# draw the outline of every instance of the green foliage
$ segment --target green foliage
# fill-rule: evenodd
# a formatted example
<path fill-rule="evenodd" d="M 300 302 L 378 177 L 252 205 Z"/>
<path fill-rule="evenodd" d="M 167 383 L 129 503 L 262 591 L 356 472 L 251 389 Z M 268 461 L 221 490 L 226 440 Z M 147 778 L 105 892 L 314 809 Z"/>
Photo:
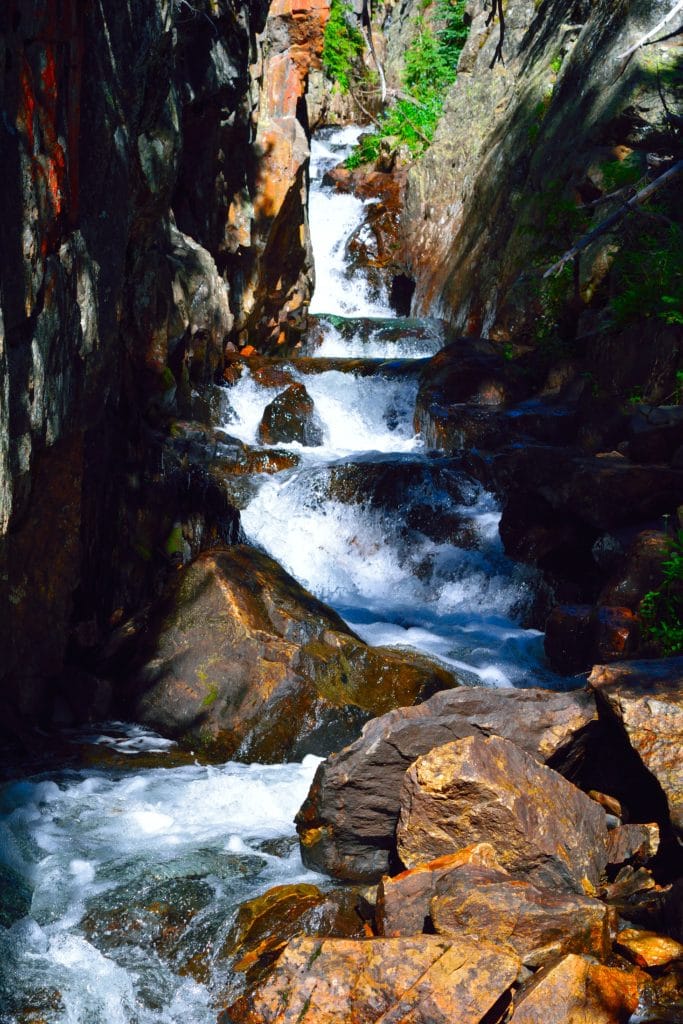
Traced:
<path fill-rule="evenodd" d="M 600 168 L 602 173 L 605 190 L 611 192 L 630 185 L 635 186 L 643 176 L 645 171 L 644 155 L 634 151 L 621 160 L 617 159 L 603 163 Z"/>
<path fill-rule="evenodd" d="M 331 12 L 325 30 L 322 57 L 323 67 L 327 76 L 343 94 L 348 92 L 354 72 L 361 60 L 364 44 L 362 33 L 352 23 L 353 14 L 352 9 L 347 0 L 331 0 Z"/>
<path fill-rule="evenodd" d="M 683 324 L 683 231 L 681 224 L 649 221 L 647 233 L 638 234 L 632 226 L 627 243 L 615 257 L 613 270 L 615 286 L 610 303 L 611 316 L 615 325 L 622 326 L 643 318 L 654 318 L 669 324 Z"/>
<path fill-rule="evenodd" d="M 431 142 L 443 109 L 443 104 L 448 87 L 455 81 L 457 60 L 467 37 L 468 29 L 464 22 L 465 0 L 436 0 L 436 19 L 438 26 L 436 32 L 420 17 L 417 24 L 417 35 L 405 53 L 402 82 L 406 95 L 398 99 L 382 116 L 375 132 L 365 136 L 347 162 L 350 169 L 377 159 L 384 139 L 391 150 L 405 145 L 413 156 L 419 156 Z M 423 11 L 433 5 L 430 0 L 422 4 Z"/>
<path fill-rule="evenodd" d="M 668 554 L 662 565 L 664 580 L 659 590 L 649 592 L 642 601 L 639 612 L 645 637 L 654 643 L 660 652 L 666 655 L 673 655 L 683 651 L 683 530 L 679 530 L 671 541 Z"/>

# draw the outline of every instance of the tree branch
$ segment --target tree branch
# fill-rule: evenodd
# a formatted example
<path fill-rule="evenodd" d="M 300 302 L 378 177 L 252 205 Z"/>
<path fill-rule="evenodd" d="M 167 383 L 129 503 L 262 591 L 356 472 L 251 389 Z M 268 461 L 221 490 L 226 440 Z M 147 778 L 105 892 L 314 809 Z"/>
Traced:
<path fill-rule="evenodd" d="M 652 29 L 642 37 L 631 47 L 622 54 L 617 55 L 616 59 L 619 60 L 629 57 L 638 49 L 647 42 L 654 36 L 678 13 L 683 12 L 683 0 L 677 0 L 674 6 L 668 14 Z"/>
<path fill-rule="evenodd" d="M 505 35 L 505 22 L 503 4 L 503 0 L 493 0 L 492 10 L 487 19 L 486 26 L 491 25 L 494 20 L 497 12 L 499 21 L 499 36 L 495 51 L 489 67 L 491 70 L 498 61 L 504 64 L 502 51 Z"/>
<path fill-rule="evenodd" d="M 560 259 L 543 274 L 544 279 L 561 271 L 568 262 L 576 257 L 596 239 L 605 233 L 617 224 L 634 209 L 647 200 L 664 186 L 683 174 L 683 159 L 674 165 L 626 202 L 622 206 L 574 244 Z"/>

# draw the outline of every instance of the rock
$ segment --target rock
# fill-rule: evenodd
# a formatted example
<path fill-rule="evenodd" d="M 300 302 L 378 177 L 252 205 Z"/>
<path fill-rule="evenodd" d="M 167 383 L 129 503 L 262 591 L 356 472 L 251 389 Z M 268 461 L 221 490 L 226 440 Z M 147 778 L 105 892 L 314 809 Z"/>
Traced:
<path fill-rule="evenodd" d="M 389 937 L 408 936 L 425 931 L 432 898 L 437 893 L 437 884 L 443 879 L 449 879 L 458 868 L 465 864 L 499 867 L 493 847 L 487 843 L 478 843 L 430 862 L 402 872 L 394 876 L 383 876 L 378 887 L 376 916 L 379 934 Z"/>
<path fill-rule="evenodd" d="M 299 934 L 341 937 L 361 937 L 365 935 L 364 923 L 355 909 L 359 896 L 357 891 L 340 889 L 325 893 L 311 884 L 300 883 L 277 886 L 257 897 L 242 904 L 219 954 L 221 959 L 228 958 L 231 962 L 231 970 L 243 974 L 246 984 L 251 985 L 262 979 L 291 938 Z"/>
<path fill-rule="evenodd" d="M 653 932 L 629 928 L 619 931 L 616 940 L 616 945 L 618 949 L 638 966 L 647 969 L 662 967 L 674 961 L 683 960 L 683 944 L 670 937 L 657 934 Z"/>
<path fill-rule="evenodd" d="M 613 720 L 624 730 L 631 746 L 647 769 L 655 778 L 666 796 L 672 823 L 679 832 L 683 831 L 683 760 L 680 755 L 683 742 L 683 656 L 667 659 L 624 662 L 611 665 L 596 665 L 589 677 L 589 685 L 595 693 L 601 712 Z"/>
<path fill-rule="evenodd" d="M 364 942 L 328 939 L 296 938 L 289 943 L 271 976 L 253 992 L 233 1003 L 219 1018 L 219 1024 L 285 1024 L 286 1020 L 302 1024 L 445 1024 L 478 1024 L 515 980 L 521 964 L 512 952 L 485 942 L 475 942 L 462 938 L 447 940 L 432 936 L 414 938 L 369 940 Z"/>
<path fill-rule="evenodd" d="M 649 530 L 640 532 L 634 539 L 616 571 L 611 574 L 611 578 L 602 591 L 599 598 L 599 604 L 623 606 L 636 611 L 646 593 L 659 588 L 663 580 L 662 562 L 669 552 L 669 539 L 664 532 Z"/>
<path fill-rule="evenodd" d="M 30 913 L 33 892 L 19 874 L 10 867 L 3 864 L 0 868 L 0 925 L 4 928 L 10 928 L 12 924 Z"/>
<path fill-rule="evenodd" d="M 405 774 L 401 797 L 401 809 L 396 835 L 399 858 L 408 868 L 452 852 L 472 842 L 490 842 L 502 866 L 515 875 L 538 885 L 584 893 L 595 893 L 606 863 L 606 827 L 604 810 L 560 775 L 535 761 L 530 755 L 507 740 L 495 736 L 490 738 L 470 737 L 441 746 L 418 758 Z"/>
<path fill-rule="evenodd" d="M 659 830 L 658 825 L 654 824 L 629 824 L 621 825 L 609 831 L 607 839 L 607 863 L 611 865 L 620 865 L 630 861 L 640 864 L 646 863 L 654 857 L 659 847 Z"/>
<path fill-rule="evenodd" d="M 640 635 L 639 621 L 629 608 L 601 606 L 595 609 L 591 617 L 592 643 L 590 653 L 591 663 L 600 662 L 610 662 L 627 658 L 633 654 L 638 646 Z"/>
<path fill-rule="evenodd" d="M 259 439 L 262 443 L 271 444 L 296 442 L 309 447 L 321 445 L 323 437 L 322 429 L 315 414 L 314 404 L 304 386 L 298 382 L 291 385 L 266 406 L 258 431 Z"/>
<path fill-rule="evenodd" d="M 551 664 L 556 671 L 571 675 L 583 671 L 589 666 L 590 630 L 592 607 L 588 605 L 557 605 L 551 612 L 545 625 L 544 650 Z"/>
<path fill-rule="evenodd" d="M 515 997 L 515 1008 L 509 1024 L 564 1024 L 575 1021 L 585 1021 L 591 1024 L 625 1024 L 637 1007 L 644 978 L 639 974 L 597 964 L 583 956 L 569 954 L 541 969 Z"/>
<path fill-rule="evenodd" d="M 420 699 L 454 683 L 453 675 L 423 656 L 365 646 L 334 612 L 307 592 L 272 559 L 245 544 L 205 553 L 175 577 L 164 601 L 134 643 L 134 668 L 124 665 L 124 676 L 131 679 L 126 713 L 197 750 L 223 759 L 236 756 L 270 762 L 301 758 L 306 752 L 323 753 L 354 738 L 368 716 Z"/>
<path fill-rule="evenodd" d="M 534 757 L 561 770 L 580 749 L 583 736 L 595 717 L 594 701 L 584 692 L 554 693 L 544 690 L 494 690 L 484 687 L 466 687 L 438 694 L 417 707 L 399 709 L 365 725 L 361 738 L 323 763 L 319 768 L 306 801 L 296 817 L 305 865 L 343 879 L 376 881 L 395 864 L 395 831 L 399 813 L 401 784 L 408 766 L 420 755 L 453 739 L 471 735 L 501 735 L 513 740 Z"/>
<path fill-rule="evenodd" d="M 649 463 L 669 462 L 678 448 L 683 444 L 683 406 L 655 406 L 641 405 L 631 418 L 628 425 L 629 456 L 634 462 Z"/>
<path fill-rule="evenodd" d="M 525 966 L 536 968 L 551 957 L 563 953 L 584 953 L 600 958 L 607 957 L 611 948 L 611 933 L 616 923 L 616 914 L 600 901 L 576 894 L 535 886 L 521 879 L 514 879 L 499 867 L 482 867 L 470 862 L 441 877 L 436 883 L 437 894 L 430 903 L 431 920 L 436 933 L 447 936 L 466 934 L 474 938 L 481 937 L 500 945 L 510 946 L 517 952 Z"/>

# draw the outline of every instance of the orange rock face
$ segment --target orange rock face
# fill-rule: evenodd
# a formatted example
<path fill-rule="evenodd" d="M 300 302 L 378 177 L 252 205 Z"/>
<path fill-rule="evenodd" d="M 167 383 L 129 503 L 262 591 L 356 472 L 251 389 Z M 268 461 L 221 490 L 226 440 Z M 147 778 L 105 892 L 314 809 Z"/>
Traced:
<path fill-rule="evenodd" d="M 622 971 L 594 963 L 584 957 L 570 954 L 537 973 L 528 987 L 515 999 L 515 1008 L 510 1024 L 565 1024 L 578 1021 L 594 1024 L 625 1024 L 638 1005 L 642 976 L 637 972 Z"/>
<path fill-rule="evenodd" d="M 357 941 L 298 938 L 289 943 L 271 977 L 253 993 L 236 1001 L 219 1019 L 219 1024 L 344 1024 L 454 1024 L 477 1024 L 514 982 L 521 964 L 513 952 L 485 942 L 473 942 L 469 939 L 443 940 L 430 935 L 409 939 L 380 939 Z"/>

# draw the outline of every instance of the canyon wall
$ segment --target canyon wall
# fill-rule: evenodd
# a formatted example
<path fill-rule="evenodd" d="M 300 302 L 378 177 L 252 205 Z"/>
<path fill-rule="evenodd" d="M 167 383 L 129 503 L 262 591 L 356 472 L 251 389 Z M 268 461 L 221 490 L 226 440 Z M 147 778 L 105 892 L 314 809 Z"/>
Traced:
<path fill-rule="evenodd" d="M 672 127 L 661 95 L 675 111 L 682 83 L 676 72 L 680 37 L 666 38 L 674 23 L 653 36 L 658 40 L 625 57 L 621 56 L 664 17 L 670 6 L 653 0 L 583 2 L 579 0 L 521 0 L 507 7 L 502 61 L 491 67 L 499 35 L 498 21 L 487 25 L 490 3 L 473 0 L 466 7 L 471 32 L 459 61 L 457 79 L 446 100 L 444 114 L 430 148 L 409 172 L 404 221 L 407 255 L 416 284 L 415 312 L 433 311 L 447 318 L 460 331 L 501 339 L 530 338 L 543 311 L 538 296 L 541 270 L 550 265 L 588 227 L 574 210 L 607 194 L 624 161 L 645 170 L 645 155 L 651 152 L 661 159 L 672 155 Z M 588 304 L 604 279 L 610 263 L 609 248 L 604 241 L 590 248 L 581 261 L 581 295 Z M 589 310 L 578 329 L 585 334 L 593 325 Z M 601 207 L 594 215 L 595 222 L 611 207 Z"/>
<path fill-rule="evenodd" d="M 132 5 L 74 0 L 9 0 L 0 13 L 0 275 L 0 685 L 9 699 L 7 718 L 49 709 L 50 680 L 59 674 L 68 651 L 95 648 L 109 625 L 141 607 L 172 568 L 167 540 L 181 520 L 195 517 L 190 552 L 237 535 L 238 518 L 218 500 L 212 513 L 201 472 L 179 459 L 170 467 L 164 451 L 174 417 L 202 419 L 202 388 L 221 373 L 226 347 L 275 345 L 296 338 L 312 287 L 312 265 L 306 215 L 308 145 L 304 98 L 309 67 L 318 63 L 329 0 L 142 0 Z"/>

